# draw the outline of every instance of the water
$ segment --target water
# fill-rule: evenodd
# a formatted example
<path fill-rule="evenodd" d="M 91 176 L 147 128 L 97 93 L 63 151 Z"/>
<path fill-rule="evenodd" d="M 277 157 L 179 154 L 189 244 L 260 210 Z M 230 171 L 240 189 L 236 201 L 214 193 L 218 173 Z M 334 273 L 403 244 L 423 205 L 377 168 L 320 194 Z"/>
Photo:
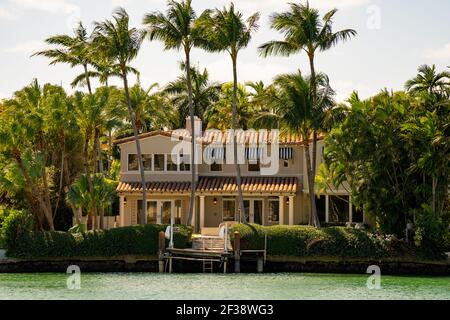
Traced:
<path fill-rule="evenodd" d="M 52 273 L 34 273 L 32 274 L 0 274 L 0 299 L 85 299 L 89 300 L 100 299 L 216 299 L 220 300 L 233 299 L 298 299 L 302 300 L 313 299 L 450 299 L 450 277 L 442 277 L 382 276 L 380 289 L 368 289 L 366 283 L 369 275 L 317 274 L 292 274 L 288 273 L 276 274 L 213 274 L 209 275 L 201 274 L 169 274 L 147 273 L 90 273 L 81 275 L 81 290 L 69 290 L 66 283 L 69 275 Z"/>

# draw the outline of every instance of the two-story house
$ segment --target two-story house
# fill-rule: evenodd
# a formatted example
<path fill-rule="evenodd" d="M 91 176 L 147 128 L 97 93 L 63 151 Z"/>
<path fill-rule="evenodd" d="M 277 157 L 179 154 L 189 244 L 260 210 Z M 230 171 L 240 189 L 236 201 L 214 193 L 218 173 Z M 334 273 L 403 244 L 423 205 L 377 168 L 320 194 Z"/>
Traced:
<path fill-rule="evenodd" d="M 251 130 L 238 132 L 237 137 L 241 152 L 238 158 L 240 163 L 245 211 L 244 216 L 248 222 L 266 225 L 284 224 L 289 225 L 304 224 L 308 223 L 309 203 L 304 150 L 301 140 L 296 136 L 285 136 L 278 139 L 277 149 L 271 147 L 276 143 L 271 132 L 259 132 Z M 147 197 L 147 223 L 170 223 L 171 216 L 175 218 L 176 223 L 186 224 L 190 198 L 191 177 L 190 158 L 191 133 L 189 129 L 170 131 L 158 131 L 141 134 L 140 140 L 145 170 Z M 224 221 L 240 221 L 235 167 L 234 162 L 228 163 L 232 143 L 231 134 L 214 131 L 202 132 L 201 120 L 196 117 L 194 137 L 197 143 L 197 160 L 201 159 L 196 165 L 196 188 L 193 224 L 197 230 L 206 227 L 216 227 Z M 142 189 L 134 137 L 114 141 L 120 148 L 121 159 L 120 182 L 117 189 L 120 200 L 120 226 L 137 225 L 139 212 L 142 207 Z M 364 216 L 352 206 L 347 191 L 343 190 L 330 190 L 316 199 L 317 208 L 320 220 L 328 222 L 363 222 Z M 262 160 L 264 154 L 275 155 L 274 150 L 278 151 L 270 164 Z M 323 140 L 320 140 L 318 146 L 320 160 L 323 153 Z M 186 127 L 190 128 L 189 117 L 186 122 Z"/>

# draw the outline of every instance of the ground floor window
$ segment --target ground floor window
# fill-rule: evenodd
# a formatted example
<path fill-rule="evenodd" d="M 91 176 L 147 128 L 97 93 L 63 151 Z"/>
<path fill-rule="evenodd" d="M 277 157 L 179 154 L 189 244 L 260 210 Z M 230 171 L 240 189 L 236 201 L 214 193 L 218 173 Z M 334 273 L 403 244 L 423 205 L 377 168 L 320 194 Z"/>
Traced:
<path fill-rule="evenodd" d="M 269 214 L 268 219 L 269 223 L 275 223 L 279 222 L 279 199 L 269 199 L 268 204 L 269 202 Z"/>
<path fill-rule="evenodd" d="M 320 222 L 325 222 L 326 220 L 326 197 L 323 195 L 319 197 L 316 197 L 315 201 L 316 205 L 316 209 L 318 217 Z"/>
<path fill-rule="evenodd" d="M 225 199 L 227 198 L 223 199 L 223 221 L 234 221 L 235 219 L 235 199 Z"/>
<path fill-rule="evenodd" d="M 350 221 L 349 218 L 349 197 L 347 196 L 329 196 L 329 222 L 346 222 Z"/>
<path fill-rule="evenodd" d="M 353 204 L 352 213 L 352 222 L 359 223 L 363 223 L 364 221 L 364 217 L 362 209 L 358 208 L 356 208 Z"/>
<path fill-rule="evenodd" d="M 147 201 L 147 223 L 152 224 L 158 223 L 157 222 L 157 202 L 155 201 Z M 141 211 L 142 209 L 142 200 L 138 200 L 138 216 Z"/>

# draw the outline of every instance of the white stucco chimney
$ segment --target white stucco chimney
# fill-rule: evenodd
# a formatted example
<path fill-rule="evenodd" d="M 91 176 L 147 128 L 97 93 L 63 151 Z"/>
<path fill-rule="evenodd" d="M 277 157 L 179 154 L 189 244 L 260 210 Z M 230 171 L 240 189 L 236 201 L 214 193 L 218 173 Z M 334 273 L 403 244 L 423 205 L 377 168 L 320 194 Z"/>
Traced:
<path fill-rule="evenodd" d="M 194 136 L 197 137 L 201 137 L 202 135 L 202 123 L 201 119 L 196 116 L 194 118 Z M 186 119 L 186 128 L 191 135 L 192 135 L 191 128 L 191 118 L 188 116 Z"/>

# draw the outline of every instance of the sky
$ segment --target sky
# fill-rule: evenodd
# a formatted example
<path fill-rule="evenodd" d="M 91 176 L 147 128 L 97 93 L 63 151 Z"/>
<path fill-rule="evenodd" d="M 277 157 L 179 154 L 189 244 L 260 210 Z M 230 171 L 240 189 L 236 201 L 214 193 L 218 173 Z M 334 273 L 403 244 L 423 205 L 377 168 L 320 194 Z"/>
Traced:
<path fill-rule="evenodd" d="M 353 27 L 358 33 L 356 37 L 327 51 L 318 53 L 316 60 L 316 69 L 327 74 L 336 93 L 336 100 L 343 101 L 355 90 L 364 98 L 375 94 L 382 89 L 402 90 L 405 80 L 414 77 L 419 64 L 435 64 L 440 71 L 450 65 L 450 0 L 310 0 L 310 5 L 317 8 L 323 13 L 333 8 L 340 9 L 335 16 L 334 31 Z M 129 12 L 132 26 L 140 27 L 145 13 L 165 10 L 167 0 L 0 0 L 0 98 L 7 98 L 36 78 L 42 83 L 62 84 L 70 93 L 74 90 L 70 86 L 72 79 L 82 71 L 65 65 L 49 66 L 46 57 L 30 57 L 32 53 L 47 48 L 44 41 L 47 37 L 58 34 L 72 34 L 73 27 L 79 20 L 92 31 L 93 21 L 100 21 L 110 17 L 113 10 L 121 5 Z M 261 80 L 269 84 L 277 74 L 293 72 L 299 69 L 304 73 L 310 73 L 306 56 L 302 53 L 287 57 L 273 57 L 263 58 L 258 55 L 257 47 L 265 42 L 282 38 L 277 32 L 270 29 L 269 18 L 272 13 L 288 10 L 288 2 L 304 0 L 234 0 L 235 6 L 247 16 L 257 11 L 261 14 L 260 27 L 247 48 L 240 53 L 238 64 L 238 78 L 240 82 Z M 178 62 L 183 59 L 183 53 L 175 51 L 165 51 L 160 43 L 146 40 L 132 65 L 141 71 L 141 84 L 146 87 L 156 82 L 162 85 L 175 79 L 180 73 Z M 232 70 L 230 58 L 224 53 L 212 54 L 194 48 L 191 61 L 202 69 L 207 68 L 213 81 L 226 82 L 232 80 Z M 230 0 L 193 0 L 193 5 L 198 15 L 206 8 L 223 8 Z M 114 82 L 120 84 L 118 79 Z"/>

